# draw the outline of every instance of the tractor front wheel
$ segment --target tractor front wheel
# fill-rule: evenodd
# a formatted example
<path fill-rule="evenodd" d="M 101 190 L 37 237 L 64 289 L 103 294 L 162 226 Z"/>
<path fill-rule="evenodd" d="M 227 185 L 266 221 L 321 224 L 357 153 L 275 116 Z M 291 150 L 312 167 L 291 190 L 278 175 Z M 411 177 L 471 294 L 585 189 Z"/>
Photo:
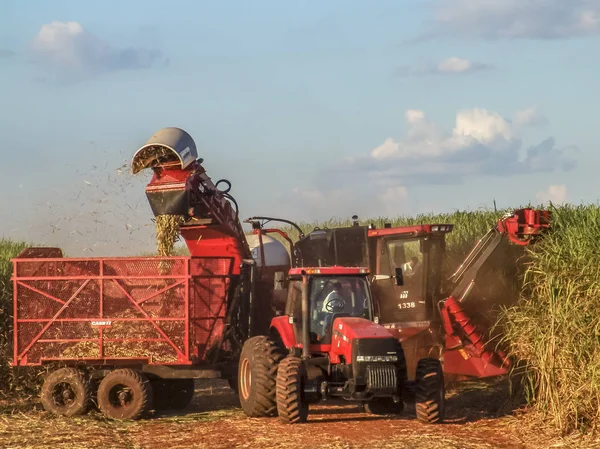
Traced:
<path fill-rule="evenodd" d="M 304 387 L 306 376 L 305 366 L 299 357 L 287 356 L 279 365 L 277 379 L 277 410 L 280 418 L 284 423 L 289 424 L 303 423 L 307 421 L 308 411 L 308 407 L 304 395 Z"/>
<path fill-rule="evenodd" d="M 41 390 L 41 401 L 44 409 L 56 415 L 69 416 L 83 415 L 89 410 L 92 404 L 92 389 L 89 380 L 83 371 L 73 368 L 62 368 L 52 372 L 46 377 Z"/>
<path fill-rule="evenodd" d="M 137 371 L 129 369 L 118 369 L 109 373 L 100 383 L 98 388 L 97 397 L 99 409 L 103 412 L 106 417 L 117 419 L 139 419 L 152 407 L 153 399 L 153 391 L 151 383 L 145 375 Z"/>
<path fill-rule="evenodd" d="M 418 361 L 416 372 L 415 385 L 415 402 L 417 419 L 422 422 L 427 423 L 442 423 L 444 418 L 445 396 L 445 392 L 443 371 L 440 361 L 434 358 L 425 358 Z"/>
<path fill-rule="evenodd" d="M 257 336 L 249 339 L 244 343 L 239 361 L 238 372 L 238 395 L 242 409 L 250 417 L 263 417 L 274 416 L 277 410 L 276 401 L 276 380 L 278 365 L 285 355 L 285 349 L 272 339 L 266 336 Z"/>

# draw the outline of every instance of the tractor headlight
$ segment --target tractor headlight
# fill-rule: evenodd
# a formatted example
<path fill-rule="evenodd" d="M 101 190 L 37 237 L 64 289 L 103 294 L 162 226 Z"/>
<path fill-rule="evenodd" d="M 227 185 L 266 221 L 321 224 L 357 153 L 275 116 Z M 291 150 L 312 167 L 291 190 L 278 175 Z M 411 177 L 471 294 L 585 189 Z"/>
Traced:
<path fill-rule="evenodd" d="M 356 362 L 395 362 L 399 361 L 397 355 L 383 355 L 381 356 L 357 356 L 356 360 L 358 361 Z"/>

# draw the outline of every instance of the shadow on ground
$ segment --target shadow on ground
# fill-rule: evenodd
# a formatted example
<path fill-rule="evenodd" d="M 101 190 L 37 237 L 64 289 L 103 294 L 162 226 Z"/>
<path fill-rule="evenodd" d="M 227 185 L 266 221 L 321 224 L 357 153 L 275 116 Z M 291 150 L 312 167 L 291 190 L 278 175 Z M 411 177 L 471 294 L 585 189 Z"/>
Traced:
<path fill-rule="evenodd" d="M 447 387 L 446 398 L 445 422 L 451 424 L 461 424 L 511 415 L 517 407 L 523 405 L 510 398 L 510 384 L 506 378 L 466 381 L 455 383 Z M 238 397 L 229 387 L 226 381 L 216 380 L 209 381 L 197 381 L 195 396 L 193 400 L 185 410 L 156 412 L 155 417 L 165 417 L 181 415 L 188 413 L 201 413 L 219 411 L 241 411 Z M 402 415 L 396 416 L 376 416 L 366 414 L 362 406 L 351 401 L 337 400 L 332 400 L 310 407 L 310 413 L 313 419 L 322 422 L 340 422 L 344 421 L 369 422 L 384 420 L 409 420 L 416 419 L 414 401 L 406 402 Z"/>

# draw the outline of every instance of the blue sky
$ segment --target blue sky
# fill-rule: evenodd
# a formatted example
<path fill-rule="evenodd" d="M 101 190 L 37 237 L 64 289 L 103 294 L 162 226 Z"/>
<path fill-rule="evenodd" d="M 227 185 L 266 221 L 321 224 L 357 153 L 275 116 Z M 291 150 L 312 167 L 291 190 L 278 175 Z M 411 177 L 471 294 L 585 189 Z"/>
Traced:
<path fill-rule="evenodd" d="M 331 217 L 397 215 L 491 207 L 494 197 L 501 208 L 542 201 L 597 202 L 600 183 L 597 173 L 600 84 L 600 0 L 483 0 L 276 2 L 127 1 L 5 1 L 0 2 L 0 127 L 3 161 L 0 204 L 0 235 L 60 246 L 73 255 L 130 254 L 152 249 L 152 216 L 143 191 L 147 175 L 132 178 L 122 167 L 151 134 L 164 126 L 179 126 L 193 135 L 210 176 L 230 179 L 243 216 L 270 214 L 304 221 Z"/>

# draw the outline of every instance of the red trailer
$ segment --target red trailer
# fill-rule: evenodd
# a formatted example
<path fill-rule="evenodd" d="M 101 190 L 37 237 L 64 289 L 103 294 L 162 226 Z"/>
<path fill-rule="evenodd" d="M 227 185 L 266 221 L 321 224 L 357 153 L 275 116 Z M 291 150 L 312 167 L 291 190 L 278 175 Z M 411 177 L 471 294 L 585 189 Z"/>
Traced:
<path fill-rule="evenodd" d="M 14 366 L 36 366 L 57 363 L 70 366 L 51 373 L 42 390 L 43 401 L 52 411 L 69 414 L 84 412 L 90 406 L 88 394 L 76 395 L 72 388 L 62 385 L 65 378 L 80 377 L 81 384 L 74 388 L 87 389 L 85 375 L 105 376 L 99 386 L 99 392 L 123 376 L 132 378 L 132 384 L 142 392 L 148 407 L 152 406 L 152 390 L 174 390 L 153 392 L 165 401 L 175 393 L 178 397 L 173 401 L 183 405 L 192 398 L 194 378 L 221 377 L 233 348 L 225 326 L 233 320 L 228 314 L 233 260 L 224 258 L 175 257 L 171 258 L 116 258 L 76 259 L 57 257 L 28 258 L 27 252 L 14 259 Z M 110 416 L 133 417 L 144 411 L 138 406 L 116 408 L 109 398 L 98 394 L 99 407 Z M 237 331 L 247 335 L 249 329 L 241 329 L 242 323 L 236 323 Z"/>
<path fill-rule="evenodd" d="M 136 152 L 132 162 L 133 173 L 151 167 L 154 173 L 145 191 L 154 215 L 174 215 L 183 218 L 179 232 L 186 242 L 191 257 L 64 258 L 59 248 L 28 248 L 14 260 L 14 367 L 51 366 L 41 393 L 43 406 L 53 413 L 72 416 L 85 413 L 91 406 L 94 395 L 101 411 L 110 418 L 139 418 L 152 408 L 183 408 L 193 396 L 194 379 L 226 377 L 234 389 L 237 384 L 237 361 L 244 341 L 252 335 L 261 334 L 273 315 L 269 292 L 255 296 L 255 286 L 265 272 L 252 258 L 230 191 L 231 185 L 226 179 L 213 183 L 198 159 L 195 144 L 186 132 L 177 128 L 164 128 Z M 227 190 L 219 190 L 218 184 L 228 184 Z"/>

